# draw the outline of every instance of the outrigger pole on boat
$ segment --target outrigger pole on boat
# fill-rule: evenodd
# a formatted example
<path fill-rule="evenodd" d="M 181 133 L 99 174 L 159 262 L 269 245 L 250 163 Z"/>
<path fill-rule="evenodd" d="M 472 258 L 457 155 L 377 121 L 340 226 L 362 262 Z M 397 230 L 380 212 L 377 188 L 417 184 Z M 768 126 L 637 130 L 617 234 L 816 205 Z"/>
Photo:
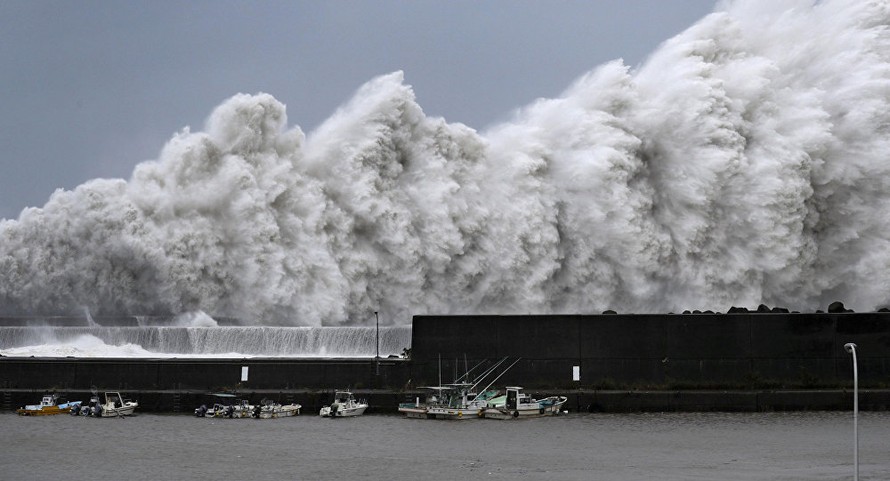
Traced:
<path fill-rule="evenodd" d="M 469 392 L 474 390 L 490 375 L 494 372 L 507 361 L 508 357 L 506 356 L 496 362 L 473 380 L 472 384 L 469 380 L 469 374 L 483 364 L 486 361 L 481 361 L 472 368 L 467 371 L 464 375 L 456 379 L 453 385 L 469 385 Z M 519 357 L 512 364 L 505 369 L 496 377 L 483 389 L 478 391 L 472 401 L 476 401 L 481 396 L 501 377 L 523 358 Z M 441 363 L 440 365 L 440 381 L 439 385 L 442 386 L 441 379 Z"/>
<path fill-rule="evenodd" d="M 458 378 L 448 386 L 459 386 L 469 387 L 468 391 L 473 391 L 478 386 L 490 375 L 502 365 L 509 358 L 506 356 L 496 362 L 477 377 L 471 383 L 469 380 L 469 374 L 487 361 L 481 361 L 463 375 Z M 496 377 L 483 389 L 477 393 L 473 400 L 474 401 L 482 395 L 501 377 L 523 358 L 519 357 L 512 364 L 505 369 Z M 441 367 L 441 356 L 439 356 L 439 386 L 435 389 L 443 390 L 448 388 L 443 386 L 441 376 L 442 376 Z"/>
<path fill-rule="evenodd" d="M 468 382 L 470 373 L 477 369 L 479 367 L 487 361 L 483 360 L 476 364 L 473 368 L 466 370 L 464 375 L 456 378 L 455 383 L 460 383 L 465 377 Z M 507 359 L 505 357 L 498 362 L 493 366 L 476 378 L 476 383 L 485 377 Z M 466 365 L 466 357 L 464 360 Z"/>
<path fill-rule="evenodd" d="M 504 370 L 483 389 L 477 393 L 476 397 L 474 397 L 473 401 L 477 400 L 480 396 L 486 392 L 494 383 L 508 371 L 517 363 L 521 360 L 521 357 L 515 360 L 510 366 Z M 507 357 L 505 357 L 497 363 L 484 374 L 481 379 L 483 379 L 491 372 L 505 361 L 506 361 Z M 472 387 L 474 387 L 480 383 L 478 383 Z"/>

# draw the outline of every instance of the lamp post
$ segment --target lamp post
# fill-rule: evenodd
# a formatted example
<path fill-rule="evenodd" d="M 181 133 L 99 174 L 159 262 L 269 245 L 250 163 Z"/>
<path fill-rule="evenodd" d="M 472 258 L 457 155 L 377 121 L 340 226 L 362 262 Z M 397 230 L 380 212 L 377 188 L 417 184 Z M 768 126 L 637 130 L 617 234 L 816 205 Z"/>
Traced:
<path fill-rule="evenodd" d="M 858 372 L 856 348 L 857 347 L 855 343 L 846 343 L 844 346 L 845 350 L 852 355 L 853 367 L 854 389 L 854 431 L 854 481 L 858 481 L 859 468 L 858 451 Z"/>
<path fill-rule="evenodd" d="M 376 354 L 375 358 L 376 364 L 376 375 L 379 375 L 379 321 L 378 312 L 374 311 L 376 323 Z"/>

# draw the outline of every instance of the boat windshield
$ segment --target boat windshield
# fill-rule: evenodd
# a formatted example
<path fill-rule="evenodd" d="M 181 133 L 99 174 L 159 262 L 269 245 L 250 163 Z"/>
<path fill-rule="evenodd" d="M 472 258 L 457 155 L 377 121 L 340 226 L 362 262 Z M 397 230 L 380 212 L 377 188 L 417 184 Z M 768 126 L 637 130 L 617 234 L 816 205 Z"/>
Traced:
<path fill-rule="evenodd" d="M 335 397 L 338 403 L 339 402 L 346 402 L 351 396 L 352 395 L 348 392 L 336 392 Z"/>

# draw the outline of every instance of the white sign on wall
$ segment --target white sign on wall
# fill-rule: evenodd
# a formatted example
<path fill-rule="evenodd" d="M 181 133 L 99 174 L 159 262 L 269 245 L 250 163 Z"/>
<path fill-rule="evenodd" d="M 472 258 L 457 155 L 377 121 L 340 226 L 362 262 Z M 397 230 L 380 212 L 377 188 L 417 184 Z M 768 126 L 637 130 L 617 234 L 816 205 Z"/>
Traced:
<path fill-rule="evenodd" d="M 580 366 L 573 366 L 572 371 L 573 382 L 574 381 L 580 381 Z"/>
<path fill-rule="evenodd" d="M 241 381 L 244 382 L 248 381 L 248 371 L 249 367 L 247 366 L 242 366 L 241 371 Z"/>

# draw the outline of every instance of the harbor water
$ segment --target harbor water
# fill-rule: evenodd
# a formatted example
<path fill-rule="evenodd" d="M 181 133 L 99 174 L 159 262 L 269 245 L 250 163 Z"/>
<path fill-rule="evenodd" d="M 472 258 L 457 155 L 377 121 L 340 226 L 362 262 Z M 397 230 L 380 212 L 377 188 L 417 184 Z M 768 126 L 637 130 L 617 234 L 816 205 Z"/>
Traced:
<path fill-rule="evenodd" d="M 838 480 L 853 479 L 853 421 L 851 412 L 788 412 L 784 413 L 712 413 L 570 414 L 553 418 L 501 421 L 483 420 L 443 421 L 406 419 L 396 415 L 369 415 L 348 419 L 326 419 L 306 412 L 300 417 L 271 420 L 197 418 L 189 415 L 140 414 L 127 418 L 92 419 L 65 415 L 29 418 L 3 413 L 0 420 L 4 441 L 0 456 L 4 479 L 21 481 L 54 479 L 77 480 L 114 479 L 129 480 L 311 480 L 326 479 L 397 480 L 445 479 L 576 480 Z M 861 480 L 890 480 L 890 412 L 863 412 L 859 419 L 859 471 Z"/>

